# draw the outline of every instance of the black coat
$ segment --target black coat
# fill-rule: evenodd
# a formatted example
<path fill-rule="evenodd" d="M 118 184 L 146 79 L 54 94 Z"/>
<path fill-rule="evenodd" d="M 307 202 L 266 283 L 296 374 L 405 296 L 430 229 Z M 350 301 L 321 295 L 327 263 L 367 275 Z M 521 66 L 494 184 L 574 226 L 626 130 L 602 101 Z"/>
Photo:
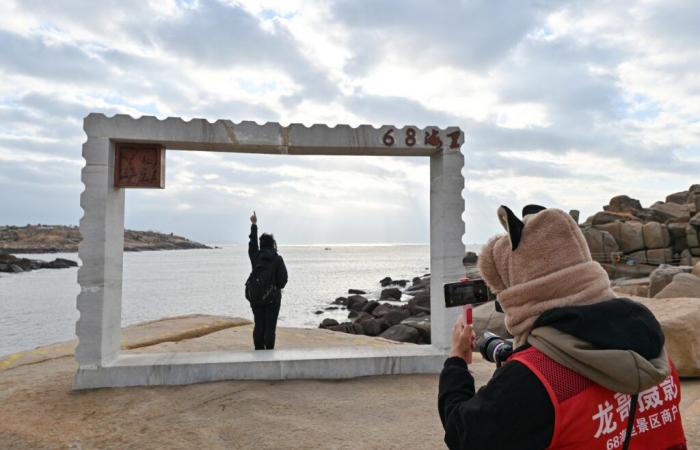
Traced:
<path fill-rule="evenodd" d="M 440 417 L 445 430 L 445 442 L 450 449 L 490 450 L 525 449 L 545 449 L 550 443 L 554 430 L 554 409 L 545 387 L 529 369 L 518 361 L 511 361 L 498 368 L 486 386 L 475 392 L 474 380 L 462 358 L 447 358 L 440 376 L 438 406 Z M 549 326 L 588 342 L 601 349 L 630 349 L 647 358 L 658 355 L 663 347 L 664 341 L 662 330 L 651 313 L 644 307 L 627 299 L 615 299 L 593 305 L 556 308 L 542 314 L 532 327 Z M 518 348 L 516 352 L 529 348 L 527 344 Z"/>
<path fill-rule="evenodd" d="M 255 267 L 257 261 L 260 259 L 271 261 L 271 265 L 275 275 L 275 282 L 277 289 L 277 296 L 276 301 L 281 300 L 281 291 L 286 285 L 288 281 L 288 275 L 285 263 L 281 255 L 278 254 L 276 249 L 272 248 L 265 248 L 259 249 L 257 224 L 251 224 L 251 232 L 249 236 L 249 247 L 248 252 L 251 264 L 251 268 Z"/>

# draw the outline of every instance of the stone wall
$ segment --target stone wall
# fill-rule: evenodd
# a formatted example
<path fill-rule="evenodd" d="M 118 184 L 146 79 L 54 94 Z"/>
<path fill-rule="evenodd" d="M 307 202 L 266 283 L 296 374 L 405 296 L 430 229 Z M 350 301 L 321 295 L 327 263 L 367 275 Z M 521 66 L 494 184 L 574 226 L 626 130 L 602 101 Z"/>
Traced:
<path fill-rule="evenodd" d="M 637 200 L 625 195 L 614 196 L 607 205 L 580 225 L 594 259 L 599 262 L 614 276 L 629 276 L 630 268 L 620 269 L 619 264 L 638 267 L 641 276 L 650 271 L 656 266 L 662 264 L 670 264 L 693 265 L 700 260 L 700 184 L 695 184 L 685 191 L 674 193 L 646 208 Z M 610 266 L 618 266 L 616 270 Z"/>

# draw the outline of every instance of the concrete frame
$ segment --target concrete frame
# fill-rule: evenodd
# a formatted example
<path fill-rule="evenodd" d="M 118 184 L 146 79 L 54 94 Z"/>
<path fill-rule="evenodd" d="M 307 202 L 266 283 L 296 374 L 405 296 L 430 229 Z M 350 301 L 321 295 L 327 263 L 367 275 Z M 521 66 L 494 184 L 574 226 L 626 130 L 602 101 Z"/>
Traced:
<path fill-rule="evenodd" d="M 286 127 L 276 123 L 243 122 L 236 124 L 228 120 L 219 120 L 213 123 L 199 118 L 186 122 L 179 118 L 159 119 L 147 116 L 136 119 L 124 114 L 109 118 L 102 114 L 91 113 L 83 121 L 87 137 L 82 154 L 86 162 L 81 178 L 85 188 L 79 200 L 85 214 L 80 221 L 81 240 L 79 254 L 82 264 L 77 274 L 81 290 L 76 300 L 80 316 L 75 326 L 79 343 L 76 349 L 76 359 L 79 366 L 74 381 L 73 389 L 150 385 L 175 385 L 231 379 L 345 378 L 372 375 L 439 372 L 450 343 L 451 326 L 461 309 L 445 309 L 442 284 L 459 279 L 463 274 L 464 199 L 462 195 L 464 158 L 460 150 L 465 137 L 459 128 L 375 127 L 364 125 L 358 127 L 292 124 Z M 125 201 L 124 190 L 113 187 L 115 142 L 137 142 L 161 144 L 167 149 L 270 154 L 321 155 L 425 156 L 430 158 L 431 346 L 400 346 L 385 348 L 321 348 L 309 350 L 275 350 L 271 351 L 131 354 L 120 354 L 124 211 Z"/>

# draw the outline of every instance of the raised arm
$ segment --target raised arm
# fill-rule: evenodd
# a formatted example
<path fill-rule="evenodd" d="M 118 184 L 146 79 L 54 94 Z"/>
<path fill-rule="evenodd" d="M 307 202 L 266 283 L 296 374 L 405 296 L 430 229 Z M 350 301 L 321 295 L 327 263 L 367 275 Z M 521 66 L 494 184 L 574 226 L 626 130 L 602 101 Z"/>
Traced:
<path fill-rule="evenodd" d="M 249 247 L 248 252 L 251 263 L 253 266 L 258 253 L 259 252 L 258 241 L 257 219 L 255 210 L 253 214 L 250 218 L 251 222 L 251 231 L 249 237 Z"/>

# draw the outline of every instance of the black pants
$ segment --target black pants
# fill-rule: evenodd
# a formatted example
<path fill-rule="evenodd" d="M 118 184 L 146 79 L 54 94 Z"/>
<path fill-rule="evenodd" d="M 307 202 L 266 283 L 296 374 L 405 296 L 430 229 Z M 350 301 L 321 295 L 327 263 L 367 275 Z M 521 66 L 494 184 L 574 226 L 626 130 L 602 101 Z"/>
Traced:
<path fill-rule="evenodd" d="M 253 335 L 254 345 L 256 350 L 270 350 L 274 348 L 276 333 L 276 327 L 281 303 L 279 300 L 268 305 L 263 306 L 251 307 L 254 315 L 254 326 Z"/>

